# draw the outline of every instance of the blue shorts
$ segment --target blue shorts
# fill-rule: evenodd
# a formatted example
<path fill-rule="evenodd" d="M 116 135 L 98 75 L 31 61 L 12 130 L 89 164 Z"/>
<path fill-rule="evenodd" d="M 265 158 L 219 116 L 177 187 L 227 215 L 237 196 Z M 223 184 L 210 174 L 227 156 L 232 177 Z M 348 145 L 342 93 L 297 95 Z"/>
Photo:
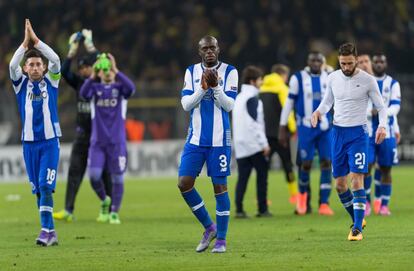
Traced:
<path fill-rule="evenodd" d="M 181 162 L 179 168 L 179 176 L 190 176 L 196 178 L 200 173 L 205 162 L 207 166 L 207 175 L 211 177 L 225 177 L 230 175 L 231 147 L 203 147 L 197 146 L 186 142 L 181 157 Z M 227 178 L 217 178 L 221 180 L 225 180 Z"/>
<path fill-rule="evenodd" d="M 369 164 L 373 164 L 377 162 L 379 166 L 390 167 L 399 163 L 398 159 L 396 138 L 387 138 L 380 144 L 375 144 L 375 138 L 370 136 L 369 140 L 368 161 Z"/>
<path fill-rule="evenodd" d="M 332 169 L 334 178 L 345 176 L 350 172 L 357 173 L 368 173 L 368 163 L 367 159 L 368 149 L 368 135 L 366 126 L 344 127 L 334 126 L 332 130 Z"/>
<path fill-rule="evenodd" d="M 32 194 L 40 193 L 40 188 L 46 189 L 51 192 L 54 192 L 56 184 L 57 172 L 59 159 L 60 147 L 58 138 L 49 139 L 49 140 L 29 142 L 23 142 L 23 154 L 27 172 L 32 188 Z"/>
<path fill-rule="evenodd" d="M 319 160 L 331 160 L 330 156 L 331 154 L 331 137 L 330 133 L 331 133 L 330 129 L 326 131 L 321 131 L 320 129 L 310 128 L 302 126 L 298 126 L 298 152 L 300 156 L 301 161 L 312 161 L 314 157 L 315 149 L 318 149 Z"/>

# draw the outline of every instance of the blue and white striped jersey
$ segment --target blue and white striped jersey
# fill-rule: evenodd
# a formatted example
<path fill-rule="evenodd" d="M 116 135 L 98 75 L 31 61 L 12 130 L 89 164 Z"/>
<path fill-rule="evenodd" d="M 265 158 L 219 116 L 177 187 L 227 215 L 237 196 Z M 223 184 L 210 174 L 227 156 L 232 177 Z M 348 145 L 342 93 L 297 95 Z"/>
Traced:
<path fill-rule="evenodd" d="M 188 131 L 187 143 L 199 146 L 210 147 L 231 146 L 231 131 L 229 115 L 228 111 L 231 111 L 237 93 L 238 85 L 238 71 L 231 65 L 220 62 L 215 68 L 218 73 L 218 85 L 215 90 L 211 89 L 204 91 L 201 87 L 201 79 L 204 68 L 201 63 L 196 64 L 188 67 L 185 73 L 184 84 L 182 92 L 182 102 L 185 110 L 190 111 L 190 123 Z M 184 101 L 187 96 L 191 96 L 191 106 L 184 106 Z M 219 93 L 223 96 L 218 99 L 215 93 Z M 232 106 L 225 106 L 226 103 Z"/>
<path fill-rule="evenodd" d="M 320 75 L 312 74 L 305 70 L 297 72 L 291 76 L 289 83 L 289 100 L 294 100 L 294 107 L 296 115 L 297 126 L 303 126 L 311 128 L 311 118 L 312 114 L 318 107 L 324 95 L 327 88 L 327 80 L 328 74 L 326 71 L 322 71 Z M 320 129 L 323 131 L 329 129 L 330 122 L 326 113 L 318 124 Z"/>
<path fill-rule="evenodd" d="M 395 119 L 398 114 L 400 109 L 401 99 L 401 93 L 400 86 L 399 82 L 394 79 L 388 75 L 384 75 L 382 78 L 375 77 L 377 81 L 380 92 L 384 102 L 384 104 L 387 109 L 388 121 L 387 120 L 386 131 L 387 133 L 386 138 L 395 137 L 396 127 L 397 124 Z M 379 120 L 378 115 L 372 116 L 372 109 L 375 108 L 370 101 L 368 108 L 368 128 L 369 136 L 372 137 L 374 136 L 379 124 Z"/>
<path fill-rule="evenodd" d="M 40 141 L 62 136 L 58 118 L 57 104 L 58 88 L 60 77 L 60 65 L 58 56 L 54 53 L 52 49 L 40 41 L 37 48 L 49 59 L 49 70 L 40 81 L 31 81 L 27 76 L 23 74 L 19 64 L 23 57 L 25 51 L 23 47 L 19 47 L 14 56 L 10 64 L 10 75 L 17 98 L 18 108 L 20 114 L 22 126 L 22 141 Z"/>

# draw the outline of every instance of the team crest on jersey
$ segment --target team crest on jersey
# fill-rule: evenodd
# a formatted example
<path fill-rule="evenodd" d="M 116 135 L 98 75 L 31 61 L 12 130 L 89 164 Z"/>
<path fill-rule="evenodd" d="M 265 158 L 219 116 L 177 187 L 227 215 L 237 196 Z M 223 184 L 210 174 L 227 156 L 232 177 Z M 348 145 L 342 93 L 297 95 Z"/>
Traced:
<path fill-rule="evenodd" d="M 47 84 L 43 81 L 41 82 L 40 82 L 39 86 L 40 88 L 44 88 L 46 85 Z"/>
<path fill-rule="evenodd" d="M 119 94 L 119 90 L 115 88 L 113 88 L 112 91 L 112 97 L 116 98 L 116 96 L 117 98 Z"/>
<path fill-rule="evenodd" d="M 389 88 L 387 87 L 385 88 L 384 89 L 384 93 L 388 93 L 389 92 Z"/>
<path fill-rule="evenodd" d="M 200 79 L 196 79 L 195 82 L 195 83 L 199 83 L 200 81 Z"/>

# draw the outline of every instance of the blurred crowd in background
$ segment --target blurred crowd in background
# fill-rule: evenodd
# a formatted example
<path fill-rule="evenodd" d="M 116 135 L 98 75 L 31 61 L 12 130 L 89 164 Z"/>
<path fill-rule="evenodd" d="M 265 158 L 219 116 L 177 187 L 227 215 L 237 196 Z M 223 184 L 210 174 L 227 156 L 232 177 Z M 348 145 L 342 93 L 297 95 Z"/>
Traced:
<path fill-rule="evenodd" d="M 309 50 L 322 51 L 330 65 L 337 67 L 336 53 L 338 45 L 345 41 L 356 41 L 359 51 L 370 53 L 384 51 L 388 56 L 390 73 L 399 80 L 398 74 L 414 74 L 414 2 L 407 0 L 380 1 L 358 0 L 320 0 L 316 1 L 296 0 L 281 0 L 277 1 L 263 0 L 233 1 L 210 0 L 206 1 L 192 0 L 187 1 L 147 0 L 129 1 L 125 0 L 77 1 L 52 0 L 32 1 L 15 0 L 11 1 L 0 1 L 0 13 L 2 20 L 0 27 L 0 89 L 2 96 L 0 103 L 0 126 L 11 122 L 12 135 L 2 143 L 17 143 L 19 139 L 17 124 L 17 112 L 8 72 L 8 63 L 14 51 L 20 44 L 24 36 L 24 17 L 30 18 L 38 36 L 57 51 L 62 60 L 66 57 L 69 35 L 86 27 L 93 30 L 94 43 L 100 51 L 110 52 L 116 57 L 119 68 L 135 80 L 137 87 L 136 99 L 146 98 L 147 104 L 132 101 L 129 115 L 156 129 L 167 130 L 160 138 L 180 138 L 186 134 L 186 121 L 178 102 L 185 68 L 192 63 L 199 62 L 197 51 L 197 41 L 207 33 L 218 37 L 221 50 L 221 59 L 234 65 L 240 70 L 248 64 L 260 65 L 267 72 L 273 63 L 284 63 L 294 70 L 303 68 Z M 63 141 L 69 141 L 74 133 L 75 101 L 72 91 L 62 82 L 60 117 L 64 135 Z M 407 94 L 407 88 L 413 89 L 413 80 L 402 82 L 403 101 Z M 156 139 L 158 134 L 149 131 L 143 138 Z M 150 98 L 173 98 L 152 103 Z M 405 110 L 403 105 L 402 116 Z"/>

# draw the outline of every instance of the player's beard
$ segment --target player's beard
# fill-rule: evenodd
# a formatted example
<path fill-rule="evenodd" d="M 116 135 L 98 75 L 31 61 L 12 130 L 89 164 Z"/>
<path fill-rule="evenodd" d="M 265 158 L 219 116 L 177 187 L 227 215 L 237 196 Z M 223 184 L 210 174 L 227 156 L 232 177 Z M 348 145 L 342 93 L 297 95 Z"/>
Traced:
<path fill-rule="evenodd" d="M 353 75 L 357 67 L 357 65 L 355 65 L 353 69 L 350 71 L 344 71 L 342 68 L 341 70 L 345 76 L 349 76 L 348 77 Z"/>

